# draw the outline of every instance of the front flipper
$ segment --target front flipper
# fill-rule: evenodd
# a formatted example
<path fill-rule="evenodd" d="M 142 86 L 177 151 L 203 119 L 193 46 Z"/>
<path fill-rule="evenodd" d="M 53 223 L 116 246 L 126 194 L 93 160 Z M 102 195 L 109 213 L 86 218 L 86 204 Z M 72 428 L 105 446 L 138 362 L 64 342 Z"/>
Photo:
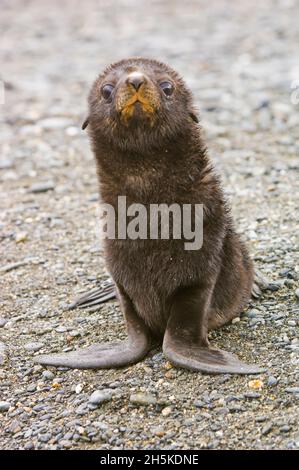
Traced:
<path fill-rule="evenodd" d="M 207 336 L 207 314 L 209 310 L 211 294 L 211 288 L 204 286 L 187 288 L 178 293 L 173 300 L 170 317 L 167 326 L 163 342 L 163 351 L 168 360 L 175 365 L 181 367 L 200 372 L 214 374 L 226 373 L 235 374 L 257 374 L 264 371 L 257 366 L 244 363 L 232 354 L 221 350 L 210 348 Z"/>
<path fill-rule="evenodd" d="M 151 347 L 152 343 L 150 334 L 148 329 L 142 320 L 137 314 L 131 301 L 124 292 L 119 291 L 122 311 L 125 317 L 128 335 L 128 340 L 120 342 L 102 343 L 93 345 L 84 349 L 80 349 L 71 352 L 38 356 L 35 361 L 43 365 L 84 369 L 96 369 L 120 367 L 135 363 L 142 359 L 147 353 Z"/>
<path fill-rule="evenodd" d="M 116 287 L 112 280 L 108 280 L 103 282 L 97 287 L 89 291 L 78 298 L 71 304 L 67 308 L 67 310 L 71 310 L 75 308 L 87 308 L 90 310 L 98 310 L 99 306 L 103 303 L 107 301 L 116 297 Z"/>

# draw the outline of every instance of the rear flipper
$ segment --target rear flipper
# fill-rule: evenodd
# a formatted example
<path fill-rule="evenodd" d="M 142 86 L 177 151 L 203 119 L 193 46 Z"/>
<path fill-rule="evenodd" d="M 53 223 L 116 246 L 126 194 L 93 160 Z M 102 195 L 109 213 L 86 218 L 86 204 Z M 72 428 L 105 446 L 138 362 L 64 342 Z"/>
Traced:
<path fill-rule="evenodd" d="M 131 301 L 124 292 L 118 290 L 122 309 L 126 322 L 128 337 L 126 341 L 96 344 L 86 348 L 66 353 L 43 355 L 36 358 L 35 361 L 43 365 L 84 369 L 91 369 L 114 368 L 129 365 L 137 362 L 144 357 L 152 346 L 152 342 L 150 332 L 142 320 L 137 314 Z"/>
<path fill-rule="evenodd" d="M 98 310 L 100 305 L 105 302 L 116 297 L 116 289 L 115 285 L 112 280 L 108 279 L 108 280 L 101 283 L 100 286 L 95 288 L 89 291 L 78 298 L 71 304 L 67 308 L 67 310 L 71 310 L 75 308 L 86 308 L 90 310 L 90 311 L 94 311 Z"/>
<path fill-rule="evenodd" d="M 202 287 L 200 288 L 187 288 L 175 296 L 163 343 L 163 351 L 168 360 L 177 366 L 196 371 L 213 374 L 227 373 L 234 374 L 257 374 L 263 372 L 261 368 L 253 364 L 251 365 L 244 363 L 232 354 L 225 351 L 210 348 L 207 337 L 207 313 L 209 308 L 211 293 L 209 287 Z"/>

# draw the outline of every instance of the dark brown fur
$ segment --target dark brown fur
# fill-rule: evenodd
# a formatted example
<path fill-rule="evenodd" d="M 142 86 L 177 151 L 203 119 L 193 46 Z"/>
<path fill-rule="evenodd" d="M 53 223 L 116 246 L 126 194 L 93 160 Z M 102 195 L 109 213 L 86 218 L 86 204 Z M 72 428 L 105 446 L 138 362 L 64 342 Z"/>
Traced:
<path fill-rule="evenodd" d="M 118 138 L 118 126 L 113 133 L 113 139 L 107 139 L 101 128 L 102 120 L 98 118 L 96 105 L 101 84 L 107 75 L 107 70 L 95 83 L 89 97 L 90 108 L 89 131 L 96 159 L 100 184 L 100 191 L 103 202 L 111 204 L 117 209 L 117 196 L 126 195 L 128 204 L 139 203 L 146 205 L 152 203 L 204 204 L 204 232 L 202 249 L 195 251 L 187 251 L 183 249 L 184 240 L 106 240 L 104 254 L 108 268 L 115 282 L 123 287 L 136 306 L 137 311 L 153 332 L 163 334 L 165 330 L 174 294 L 181 288 L 203 283 L 213 286 L 212 302 L 208 320 L 208 328 L 214 328 L 227 322 L 240 313 L 250 298 L 253 279 L 252 265 L 245 247 L 234 230 L 231 216 L 218 179 L 209 160 L 199 127 L 188 115 L 186 111 L 181 116 L 179 107 L 176 103 L 170 119 L 177 120 L 166 125 L 162 117 L 159 123 L 163 129 L 169 124 L 170 132 L 166 136 L 154 131 L 148 137 L 148 131 L 140 133 L 138 128 L 132 130 L 133 141 L 126 142 Z M 174 79 L 184 98 L 186 109 L 192 112 L 193 108 L 190 95 L 181 79 L 169 68 L 159 63 L 159 67 Z M 132 60 L 133 64 L 140 63 L 155 71 L 156 61 Z M 109 67 L 108 74 L 115 69 L 119 71 L 119 63 Z M 124 69 L 130 62 L 124 60 Z"/>
<path fill-rule="evenodd" d="M 258 373 L 261 369 L 243 363 L 229 353 L 210 348 L 207 335 L 209 329 L 219 327 L 240 314 L 250 298 L 253 282 L 253 268 L 246 248 L 235 231 L 230 213 L 218 178 L 208 157 L 197 120 L 190 91 L 175 71 L 163 63 L 143 58 L 132 58 L 109 66 L 96 80 L 89 95 L 89 115 L 83 127 L 87 126 L 96 160 L 102 202 L 113 205 L 117 214 L 117 196 L 127 196 L 127 206 L 139 202 L 148 208 L 150 204 L 204 204 L 203 244 L 201 249 L 190 251 L 184 249 L 184 239 L 157 240 L 105 239 L 104 255 L 108 269 L 116 285 L 128 330 L 128 340 L 117 345 L 104 343 L 66 354 L 42 357 L 38 361 L 44 364 L 99 368 L 120 366 L 139 361 L 149 351 L 152 338 L 163 338 L 163 350 L 167 358 L 176 365 L 203 372 L 218 373 Z M 169 97 L 161 90 L 164 80 L 173 83 L 173 94 Z M 103 94 L 106 85 L 114 90 L 108 98 Z M 137 78 L 142 81 L 138 90 L 131 82 Z"/>

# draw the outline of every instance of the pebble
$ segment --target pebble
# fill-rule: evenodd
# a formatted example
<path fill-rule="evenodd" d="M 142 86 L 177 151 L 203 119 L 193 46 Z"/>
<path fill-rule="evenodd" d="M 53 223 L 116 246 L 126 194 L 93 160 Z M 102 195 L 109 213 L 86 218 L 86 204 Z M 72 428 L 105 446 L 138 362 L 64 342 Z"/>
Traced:
<path fill-rule="evenodd" d="M 66 449 L 70 449 L 72 446 L 72 442 L 68 440 L 62 439 L 64 440 L 60 440 L 59 443 L 60 446 L 66 448 Z"/>
<path fill-rule="evenodd" d="M 2 328 L 6 325 L 7 321 L 5 318 L 0 318 L 0 328 Z"/>
<path fill-rule="evenodd" d="M 268 423 L 264 425 L 261 431 L 262 436 L 263 435 L 265 435 L 269 434 L 273 427 L 273 424 L 272 423 Z"/>
<path fill-rule="evenodd" d="M 277 385 L 278 381 L 274 376 L 269 376 L 267 381 L 267 385 L 271 387 Z"/>
<path fill-rule="evenodd" d="M 53 380 L 55 376 L 56 375 L 52 372 L 48 370 L 44 370 L 42 374 L 43 378 L 46 380 Z"/>
<path fill-rule="evenodd" d="M 287 393 L 298 394 L 299 394 L 299 387 L 288 387 L 290 388 L 286 388 L 285 390 Z"/>
<path fill-rule="evenodd" d="M 132 394 L 130 397 L 130 402 L 136 404 L 141 405 L 145 405 L 145 406 L 149 405 L 153 405 L 157 403 L 157 400 L 155 396 L 149 393 L 138 392 L 140 393 Z"/>
<path fill-rule="evenodd" d="M 111 392 L 108 390 L 97 390 L 92 393 L 89 398 L 89 403 L 93 404 L 94 405 L 99 405 L 110 400 L 111 400 L 112 396 Z"/>
<path fill-rule="evenodd" d="M 44 434 L 41 434 L 38 438 L 39 441 L 45 443 L 46 443 L 52 438 L 52 434 L 48 433 Z"/>
<path fill-rule="evenodd" d="M 86 403 L 82 403 L 84 404 L 79 405 L 76 410 L 75 409 L 76 414 L 81 415 L 83 415 L 89 412 L 89 410 Z"/>
<path fill-rule="evenodd" d="M 32 184 L 30 188 L 29 187 L 29 192 L 34 193 L 43 193 L 52 190 L 54 190 L 54 183 L 50 181 L 46 182 L 39 182 Z"/>
<path fill-rule="evenodd" d="M 34 442 L 27 442 L 24 447 L 25 450 L 33 450 L 35 447 L 33 443 Z"/>
<path fill-rule="evenodd" d="M 165 417 L 169 416 L 172 412 L 172 407 L 168 406 L 169 407 L 165 407 L 164 410 L 163 408 L 161 412 L 164 417 Z"/>
<path fill-rule="evenodd" d="M 296 288 L 295 295 L 296 297 L 299 301 L 299 287 L 297 290 Z"/>
<path fill-rule="evenodd" d="M 0 365 L 1 365 L 5 362 L 7 349 L 6 345 L 2 342 L 0 340 Z"/>
<path fill-rule="evenodd" d="M 257 399 L 261 397 L 261 394 L 256 392 L 246 392 L 248 393 L 244 393 L 244 397 L 246 398 L 253 399 Z"/>
<path fill-rule="evenodd" d="M 28 351 L 32 351 L 34 352 L 39 350 L 44 347 L 44 345 L 43 343 L 35 342 L 29 342 L 24 345 L 24 348 Z"/>
<path fill-rule="evenodd" d="M 9 402 L 4 401 L 0 401 L 0 412 L 8 411 L 10 407 L 11 406 Z"/>

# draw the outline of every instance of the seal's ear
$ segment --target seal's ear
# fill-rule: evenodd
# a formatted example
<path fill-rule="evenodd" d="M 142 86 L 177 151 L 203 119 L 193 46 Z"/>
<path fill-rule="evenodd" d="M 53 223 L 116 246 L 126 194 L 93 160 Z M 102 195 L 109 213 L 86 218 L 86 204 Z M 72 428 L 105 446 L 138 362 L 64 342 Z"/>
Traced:
<path fill-rule="evenodd" d="M 83 123 L 82 126 L 82 130 L 85 130 L 86 126 L 87 127 L 89 123 L 89 117 L 87 117 Z"/>
<path fill-rule="evenodd" d="M 195 112 L 194 111 L 191 111 L 190 113 L 189 111 L 189 115 L 194 122 L 199 123 L 199 119 Z"/>

